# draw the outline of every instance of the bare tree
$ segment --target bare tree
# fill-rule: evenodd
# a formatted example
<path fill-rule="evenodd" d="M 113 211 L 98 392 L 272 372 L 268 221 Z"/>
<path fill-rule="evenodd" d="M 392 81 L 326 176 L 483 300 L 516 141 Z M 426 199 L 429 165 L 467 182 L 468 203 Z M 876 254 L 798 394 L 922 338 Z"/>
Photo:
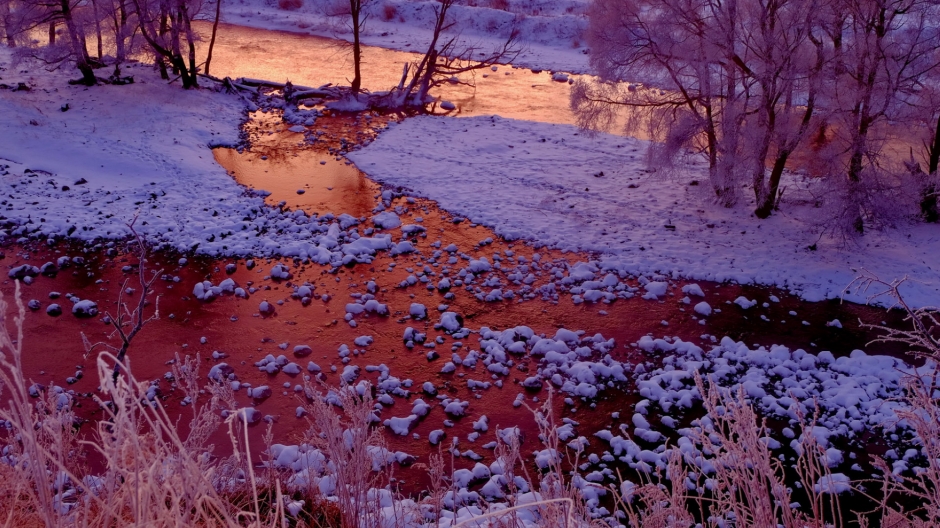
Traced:
<path fill-rule="evenodd" d="M 755 0 L 736 2 L 669 0 L 665 2 L 608 0 L 596 2 L 590 13 L 589 41 L 593 52 L 591 63 L 599 74 L 601 81 L 579 80 L 572 92 L 572 106 L 583 129 L 606 130 L 613 124 L 619 108 L 629 110 L 628 129 L 645 126 L 650 136 L 663 142 L 653 148 L 656 161 L 667 163 L 690 147 L 705 154 L 708 160 L 710 180 L 719 203 L 734 205 L 741 173 L 749 169 L 759 217 L 769 216 L 776 203 L 781 178 L 791 156 L 806 135 L 817 108 L 820 76 L 826 63 L 826 45 L 816 33 L 815 16 L 818 5 L 814 0 Z M 642 84 L 623 84 L 626 79 Z"/>
<path fill-rule="evenodd" d="M 381 105 L 389 107 L 399 107 L 411 105 L 420 106 L 428 102 L 430 90 L 444 83 L 460 83 L 472 85 L 472 81 L 460 80 L 458 76 L 491 67 L 496 64 L 512 62 L 518 55 L 521 49 L 517 41 L 518 34 L 514 29 L 502 44 L 488 51 L 483 51 L 480 46 L 462 43 L 459 34 L 453 34 L 458 24 L 448 14 L 456 0 L 441 0 L 434 6 L 435 16 L 435 24 L 427 50 L 420 60 L 405 65 L 399 85 L 387 94 Z"/>
<path fill-rule="evenodd" d="M 826 44 L 820 34 L 816 18 L 817 11 L 820 7 L 816 0 L 756 0 L 745 3 L 742 8 L 747 14 L 742 18 L 740 54 L 735 54 L 735 62 L 745 75 L 754 78 L 759 95 L 754 117 L 750 121 L 746 136 L 752 138 L 751 159 L 754 173 L 752 183 L 756 204 L 755 214 L 760 218 L 767 218 L 776 206 L 781 178 L 788 165 L 791 156 L 805 138 L 816 113 L 822 75 L 828 59 Z"/>
<path fill-rule="evenodd" d="M 8 45 L 15 45 L 18 36 L 28 42 L 31 32 L 41 27 L 49 26 L 50 35 L 50 47 L 44 50 L 39 50 L 29 47 L 20 52 L 56 66 L 68 61 L 74 62 L 82 77 L 74 82 L 87 85 L 97 84 L 94 68 L 99 62 L 92 59 L 87 50 L 84 19 L 82 15 L 83 4 L 82 0 L 2 0 L 0 12 Z M 67 40 L 64 46 L 55 46 L 55 27 L 61 23 L 66 29 Z"/>
<path fill-rule="evenodd" d="M 91 0 L 92 12 L 92 18 L 94 23 L 95 29 L 97 49 L 97 57 L 98 61 L 101 61 L 103 54 L 103 35 L 101 21 L 102 14 L 99 8 L 99 0 Z"/>
<path fill-rule="evenodd" d="M 113 82 L 120 82 L 120 67 L 132 53 L 139 51 L 135 39 L 138 29 L 138 22 L 134 8 L 129 0 L 97 0 L 99 8 L 109 37 L 113 40 L 115 55 L 113 59 L 114 71 L 111 78 Z"/>
<path fill-rule="evenodd" d="M 74 14 L 74 10 L 78 3 L 71 0 L 59 0 L 58 5 L 58 12 L 66 27 L 69 39 L 69 43 L 76 66 L 82 75 L 81 84 L 92 85 L 97 84 L 97 79 L 94 73 L 91 60 L 86 47 L 84 29 L 76 20 Z"/>
<path fill-rule="evenodd" d="M 134 0 L 141 34 L 152 50 L 161 68 L 161 74 L 165 74 L 165 60 L 172 68 L 174 73 L 180 77 L 183 87 L 187 89 L 198 87 L 198 67 L 196 61 L 195 43 L 197 38 L 191 24 L 200 6 L 189 0 Z"/>
<path fill-rule="evenodd" d="M 940 209 L 938 209 L 938 193 L 940 193 L 940 175 L 937 170 L 940 166 L 940 73 L 935 70 L 929 73 L 919 87 L 906 98 L 899 121 L 908 125 L 907 129 L 913 133 L 912 141 L 920 143 L 915 153 L 915 146 L 910 146 L 910 158 L 905 163 L 905 167 L 920 185 L 919 207 L 921 215 L 925 222 L 935 223 L 940 221 Z M 940 62 L 940 55 L 932 60 Z"/>
<path fill-rule="evenodd" d="M 654 150 L 654 157 L 666 164 L 691 149 L 706 155 L 708 161 L 710 182 L 719 202 L 729 207 L 737 200 L 737 182 L 742 173 L 738 160 L 744 146 L 740 139 L 740 130 L 752 109 L 754 81 L 741 71 L 735 60 L 740 12 L 719 1 L 669 0 L 597 0 L 589 10 L 588 42 L 592 50 L 591 64 L 599 76 L 599 81 L 579 80 L 572 91 L 571 105 L 582 128 L 601 131 L 611 125 L 620 109 L 629 110 L 627 129 L 645 127 L 651 136 L 662 141 Z M 626 85 L 625 80 L 640 83 Z"/>
<path fill-rule="evenodd" d="M 834 64 L 826 104 L 832 108 L 836 124 L 837 139 L 846 152 L 841 167 L 847 181 L 844 199 L 845 219 L 850 222 L 851 229 L 859 233 L 864 232 L 864 217 L 873 215 L 875 202 L 884 198 L 870 195 L 871 180 L 880 169 L 883 156 L 882 141 L 885 137 L 885 128 L 898 113 L 901 102 L 938 66 L 933 52 L 940 43 L 936 22 L 940 6 L 932 0 L 844 0 L 832 4 L 832 9 L 822 12 L 828 16 L 828 37 L 834 52 Z"/>
<path fill-rule="evenodd" d="M 221 8 L 221 0 L 216 0 L 216 4 L 215 13 L 207 55 L 204 67 L 204 72 L 206 76 L 210 75 L 210 67 L 214 46 L 216 41 L 218 25 L 220 20 Z"/>
<path fill-rule="evenodd" d="M 351 83 L 351 90 L 354 95 L 358 95 L 361 88 L 361 48 L 360 35 L 365 25 L 368 15 L 362 12 L 363 4 L 369 0 L 349 0 L 350 7 L 351 27 L 353 35 L 353 51 L 354 73 L 353 79 Z"/>
<path fill-rule="evenodd" d="M 15 27 L 18 25 L 15 23 L 16 17 L 12 9 L 11 10 L 12 0 L 0 0 L 0 27 L 3 31 L 3 40 L 8 47 L 16 47 L 15 37 L 16 33 Z"/>
<path fill-rule="evenodd" d="M 887 196 L 903 179 L 896 169 L 881 164 L 887 131 L 905 104 L 909 104 L 938 65 L 940 5 L 934 0 L 846 0 L 828 3 L 818 0 L 598 0 L 591 7 L 588 40 L 592 51 L 591 62 L 600 80 L 579 79 L 572 92 L 572 107 L 582 128 L 605 131 L 613 124 L 620 108 L 628 110 L 627 131 L 642 125 L 658 143 L 651 147 L 651 159 L 667 165 L 690 149 L 707 156 L 710 182 L 720 203 L 732 206 L 746 166 L 756 203 L 755 215 L 765 219 L 779 202 L 780 181 L 793 155 L 820 121 L 836 136 L 821 157 L 826 161 L 824 173 L 839 194 L 831 214 L 841 230 L 863 231 L 864 217 L 876 218 L 894 207 Z M 940 159 L 940 117 L 931 128 L 928 176 Z M 937 185 L 919 173 L 925 187 L 921 205 L 925 217 L 932 218 Z"/>
<path fill-rule="evenodd" d="M 123 300 L 124 296 L 134 292 L 128 288 L 129 280 L 124 281 L 118 294 L 117 306 L 115 315 L 105 310 L 105 314 L 114 330 L 112 335 L 116 335 L 120 340 L 120 346 L 114 346 L 106 342 L 90 343 L 83 334 L 87 356 L 98 347 L 106 348 L 115 354 L 116 361 L 113 374 L 113 381 L 117 381 L 124 358 L 133 340 L 146 324 L 151 321 L 159 318 L 159 295 L 156 300 L 157 306 L 153 314 L 149 316 L 145 316 L 145 307 L 149 304 L 148 295 L 153 291 L 153 285 L 161 273 L 156 271 L 148 279 L 146 269 L 147 251 L 142 239 L 134 227 L 137 216 L 127 225 L 138 248 L 137 256 L 138 260 L 137 278 L 140 291 L 140 296 L 135 307 L 131 308 Z"/>

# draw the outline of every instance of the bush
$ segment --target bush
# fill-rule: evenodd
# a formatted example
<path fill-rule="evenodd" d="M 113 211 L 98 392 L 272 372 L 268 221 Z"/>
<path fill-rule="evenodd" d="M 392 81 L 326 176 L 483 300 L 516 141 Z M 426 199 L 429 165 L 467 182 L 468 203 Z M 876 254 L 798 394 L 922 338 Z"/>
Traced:
<path fill-rule="evenodd" d="M 304 4 L 303 0 L 278 0 L 278 8 L 285 10 L 296 10 L 301 8 Z"/>
<path fill-rule="evenodd" d="M 383 9 L 382 16 L 385 21 L 390 21 L 396 17 L 398 12 L 397 11 L 397 7 L 393 4 L 387 3 L 383 5 Z"/>

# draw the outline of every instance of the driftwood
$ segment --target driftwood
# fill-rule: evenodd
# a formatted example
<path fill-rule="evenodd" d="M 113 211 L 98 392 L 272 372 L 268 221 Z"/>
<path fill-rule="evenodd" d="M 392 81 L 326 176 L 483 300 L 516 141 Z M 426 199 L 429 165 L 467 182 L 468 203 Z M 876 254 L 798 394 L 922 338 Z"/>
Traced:
<path fill-rule="evenodd" d="M 222 85 L 227 90 L 232 93 L 239 91 L 249 92 L 257 95 L 258 91 L 257 87 L 253 87 L 243 84 L 237 82 L 228 77 L 220 78 L 208 74 L 200 73 L 198 75 L 203 78 L 207 79 Z"/>
<path fill-rule="evenodd" d="M 316 88 L 304 86 L 294 85 L 289 81 L 283 83 L 259 79 L 247 78 L 239 78 L 231 83 L 244 89 L 249 86 L 251 90 L 257 90 L 263 88 L 273 89 L 282 91 L 286 101 L 294 103 L 307 99 L 316 98 L 341 98 L 348 90 L 348 88 L 333 86 L 331 82 Z"/>
<path fill-rule="evenodd" d="M 341 93 L 342 89 L 338 87 L 331 87 L 331 83 L 319 87 L 321 88 L 306 90 L 294 90 L 291 100 L 296 101 L 311 98 L 319 98 L 336 97 Z"/>
<path fill-rule="evenodd" d="M 288 86 L 289 82 L 283 83 L 272 81 L 242 77 L 237 79 L 236 82 L 249 86 L 253 86 L 261 88 L 269 88 L 282 90 Z M 293 89 L 301 91 L 313 90 L 313 87 L 307 87 L 294 85 Z"/>

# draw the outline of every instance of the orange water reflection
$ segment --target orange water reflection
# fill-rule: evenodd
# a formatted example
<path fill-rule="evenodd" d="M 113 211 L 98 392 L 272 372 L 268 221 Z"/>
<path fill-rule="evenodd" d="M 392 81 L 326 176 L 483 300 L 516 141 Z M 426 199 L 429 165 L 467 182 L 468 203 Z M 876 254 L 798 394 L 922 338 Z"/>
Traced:
<path fill-rule="evenodd" d="M 220 76 L 260 78 L 280 82 L 291 80 L 294 84 L 318 86 L 328 83 L 348 85 L 352 69 L 348 45 L 332 39 L 286 32 L 256 29 L 221 23 L 213 56 L 211 74 Z M 570 90 L 569 83 L 552 81 L 550 72 L 533 73 L 530 69 L 499 66 L 496 71 L 485 69 L 465 78 L 475 82 L 476 88 L 460 85 L 444 85 L 437 95 L 458 105 L 457 115 L 483 115 L 496 114 L 505 117 L 552 123 L 574 124 L 575 120 L 568 103 Z M 363 50 L 362 76 L 364 88 L 373 91 L 387 90 L 399 83 L 403 64 L 420 59 L 419 54 L 366 46 Z M 207 38 L 212 26 L 203 22 L 195 26 Z M 200 57 L 205 55 L 205 41 L 199 48 Z"/>

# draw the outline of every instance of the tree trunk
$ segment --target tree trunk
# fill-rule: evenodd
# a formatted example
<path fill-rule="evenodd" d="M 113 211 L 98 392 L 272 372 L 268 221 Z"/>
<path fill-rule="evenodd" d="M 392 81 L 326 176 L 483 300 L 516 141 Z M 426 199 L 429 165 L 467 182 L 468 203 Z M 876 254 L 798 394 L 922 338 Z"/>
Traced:
<path fill-rule="evenodd" d="M 351 15 L 352 19 L 353 41 L 354 75 L 351 85 L 351 90 L 354 95 L 358 95 L 361 87 L 361 73 L 360 69 L 361 59 L 360 30 L 361 0 L 350 0 Z"/>
<path fill-rule="evenodd" d="M 184 74 L 184 88 L 193 88 L 198 87 L 198 69 L 196 59 L 195 35 L 192 29 L 191 22 L 185 3 L 181 3 L 181 18 L 183 22 L 188 48 L 188 60 L 189 58 L 188 81 Z"/>
<path fill-rule="evenodd" d="M 118 65 L 122 64 L 126 59 L 126 53 L 125 40 L 127 33 L 127 12 L 126 5 L 124 0 L 119 0 L 117 13 L 115 14 L 116 60 Z"/>
<path fill-rule="evenodd" d="M 857 195 L 861 190 L 861 185 L 862 173 L 864 169 L 864 158 L 867 148 L 867 136 L 870 126 L 870 122 L 868 116 L 863 114 L 859 120 L 858 128 L 855 132 L 856 136 L 853 140 L 851 150 L 848 172 L 848 184 L 850 187 L 846 207 L 858 210 L 852 223 L 852 228 L 861 235 L 864 231 L 864 223 L 860 207 L 853 196 Z"/>
<path fill-rule="evenodd" d="M 929 149 L 929 155 L 928 174 L 935 175 L 938 170 L 938 165 L 940 165 L 940 114 L 938 114 L 936 126 L 932 144 Z"/>
<path fill-rule="evenodd" d="M 0 20 L 4 34 L 4 39 L 8 47 L 15 47 L 15 40 L 12 28 L 12 18 L 10 14 L 10 8 L 11 0 L 0 0 Z"/>
<path fill-rule="evenodd" d="M 754 214 L 759 218 L 764 219 L 770 216 L 775 206 L 779 188 L 779 184 L 790 154 L 789 151 L 784 150 L 779 152 L 775 159 L 768 182 L 768 187 L 762 193 Z"/>
<path fill-rule="evenodd" d="M 160 71 L 161 79 L 165 80 L 169 80 L 169 75 L 168 66 L 166 58 L 153 44 L 153 43 L 148 42 L 154 50 L 155 58 L 156 63 Z M 161 7 L 160 18 L 160 22 L 158 32 L 159 37 L 163 37 L 168 31 L 168 17 L 165 8 Z M 142 33 L 146 40 L 147 36 L 143 22 L 141 22 Z M 138 12 L 140 9 L 138 5 Z"/>
<path fill-rule="evenodd" d="M 923 190 L 920 205 L 922 216 L 926 222 L 937 223 L 940 219 L 940 207 L 938 207 L 938 194 L 940 190 L 937 185 L 935 180 L 938 172 L 938 165 L 940 165 L 940 115 L 938 115 L 933 141 L 929 149 L 928 174 L 925 176 L 929 179 Z"/>
<path fill-rule="evenodd" d="M 103 43 L 101 26 L 97 0 L 92 0 L 93 15 L 95 20 L 95 26 L 97 42 L 97 57 L 98 61 L 101 61 L 103 54 Z"/>
<path fill-rule="evenodd" d="M 770 148 L 772 125 L 770 125 L 770 114 L 773 110 L 772 107 L 768 113 L 765 103 L 764 113 L 759 118 L 761 122 L 758 126 L 763 131 L 756 149 L 757 153 L 754 159 L 754 174 L 752 180 L 752 184 L 755 195 L 755 200 L 759 208 L 765 197 L 765 185 L 766 163 Z"/>
<path fill-rule="evenodd" d="M 724 204 L 726 203 L 728 191 L 721 182 L 719 171 L 718 140 L 717 133 L 714 122 L 714 115 L 710 102 L 704 102 L 703 104 L 705 111 L 704 124 L 707 146 L 709 165 L 709 178 L 717 198 Z"/>
<path fill-rule="evenodd" d="M 77 25 L 74 25 L 78 31 L 79 39 L 81 45 L 81 49 L 82 55 L 85 59 L 85 61 L 91 64 L 91 56 L 88 50 L 86 33 L 84 28 Z"/>
<path fill-rule="evenodd" d="M 49 24 L 48 35 L 48 42 L 50 46 L 54 45 L 56 40 L 56 22 L 52 20 Z"/>
<path fill-rule="evenodd" d="M 424 104 L 427 98 L 432 79 L 436 72 L 435 71 L 437 64 L 438 55 L 437 50 L 432 50 L 425 68 L 424 74 L 421 80 L 420 87 L 415 98 L 417 104 Z"/>
<path fill-rule="evenodd" d="M 220 14 L 221 0 L 216 0 L 216 7 L 215 16 L 213 24 L 210 40 L 208 48 L 207 57 L 205 64 L 205 74 L 210 75 L 210 67 L 212 56 L 214 46 L 217 34 L 217 30 L 220 18 Z"/>
<path fill-rule="evenodd" d="M 170 44 L 171 55 L 169 58 L 173 70 L 173 74 L 181 76 L 186 74 L 186 69 L 185 63 L 182 59 L 180 44 L 181 35 L 179 29 L 181 25 L 181 14 L 179 12 L 170 15 L 171 22 L 169 26 Z"/>
<path fill-rule="evenodd" d="M 75 57 L 76 65 L 82 76 L 81 83 L 90 86 L 98 83 L 93 70 L 87 53 L 87 49 L 84 45 L 83 33 L 80 33 L 78 26 L 75 23 L 72 14 L 70 0 L 60 0 L 60 7 L 66 26 L 69 36 L 72 53 Z"/>
<path fill-rule="evenodd" d="M 155 61 L 160 74 L 161 79 L 165 80 L 169 80 L 169 74 L 165 58 L 159 54 L 155 53 Z"/>

